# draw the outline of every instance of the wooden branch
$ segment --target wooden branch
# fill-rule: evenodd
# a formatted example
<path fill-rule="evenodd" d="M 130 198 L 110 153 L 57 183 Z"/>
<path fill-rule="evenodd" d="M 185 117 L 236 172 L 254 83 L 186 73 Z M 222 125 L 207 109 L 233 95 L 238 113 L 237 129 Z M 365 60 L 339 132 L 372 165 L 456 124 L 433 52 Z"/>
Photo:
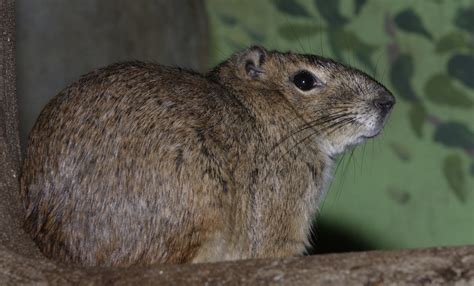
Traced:
<path fill-rule="evenodd" d="M 17 105 L 15 91 L 15 60 L 14 45 L 15 41 L 14 34 L 15 29 L 14 10 L 15 0 L 1 0 L 0 3 L 0 228 L 1 232 L 0 239 L 0 245 L 6 246 L 22 254 L 39 257 L 39 252 L 32 242 L 22 230 L 20 226 L 21 216 L 19 196 L 18 190 L 19 186 L 18 180 L 19 176 L 20 156 L 20 152 L 18 132 L 18 120 Z"/>
<path fill-rule="evenodd" d="M 327 255 L 271 260 L 251 260 L 210 264 L 166 265 L 157 265 L 153 267 L 120 269 L 84 269 L 61 266 L 49 261 L 26 258 L 15 253 L 0 250 L 0 284 L 36 283 L 61 284 L 72 284 L 76 283 L 94 285 L 112 284 L 117 285 L 142 285 L 146 284 L 167 285 L 271 285 L 275 284 L 290 285 L 474 285 L 474 246 L 467 247 L 437 248 L 420 250 L 380 251 Z"/>

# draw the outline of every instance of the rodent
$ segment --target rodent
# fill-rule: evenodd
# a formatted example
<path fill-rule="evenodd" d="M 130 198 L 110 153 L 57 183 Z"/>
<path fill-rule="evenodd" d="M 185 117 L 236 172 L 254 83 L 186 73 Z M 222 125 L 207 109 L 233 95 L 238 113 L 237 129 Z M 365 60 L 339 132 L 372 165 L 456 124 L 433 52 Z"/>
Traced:
<path fill-rule="evenodd" d="M 87 74 L 54 97 L 41 113 L 30 135 L 21 175 L 21 195 L 25 208 L 25 228 L 45 255 L 68 263 L 96 266 L 122 266 L 161 263 L 209 262 L 240 259 L 295 256 L 304 253 L 313 219 L 330 180 L 335 156 L 351 146 L 377 135 L 382 129 L 396 100 L 387 88 L 363 72 L 324 57 L 267 50 L 260 46 L 253 46 L 235 54 L 206 74 L 151 63 L 133 62 L 114 64 Z"/>

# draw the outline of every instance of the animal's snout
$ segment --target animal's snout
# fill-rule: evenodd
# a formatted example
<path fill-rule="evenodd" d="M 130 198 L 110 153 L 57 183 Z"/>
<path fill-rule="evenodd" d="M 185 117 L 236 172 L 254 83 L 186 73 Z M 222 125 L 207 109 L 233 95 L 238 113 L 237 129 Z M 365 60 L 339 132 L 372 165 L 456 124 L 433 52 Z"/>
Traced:
<path fill-rule="evenodd" d="M 393 107 L 395 103 L 395 97 L 389 93 L 385 91 L 381 91 L 383 92 L 380 92 L 378 97 L 373 101 L 374 106 L 380 110 L 383 114 L 387 114 Z"/>

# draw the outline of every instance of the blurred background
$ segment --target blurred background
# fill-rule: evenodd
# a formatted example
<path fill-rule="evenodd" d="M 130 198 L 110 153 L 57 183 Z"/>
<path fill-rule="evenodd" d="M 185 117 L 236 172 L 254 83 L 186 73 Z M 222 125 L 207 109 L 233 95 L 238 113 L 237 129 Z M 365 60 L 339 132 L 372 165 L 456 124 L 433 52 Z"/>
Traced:
<path fill-rule="evenodd" d="M 474 244 L 474 0 L 426 0 L 422 1 L 400 0 L 231 0 L 180 0 L 176 1 L 156 0 L 78 0 L 72 1 L 50 0 L 17 0 L 17 85 L 20 107 L 21 142 L 25 146 L 27 135 L 40 111 L 49 99 L 71 82 L 92 69 L 119 61 L 135 59 L 185 67 L 203 71 L 226 59 L 232 53 L 253 44 L 260 44 L 270 49 L 324 55 L 363 70 L 390 88 L 399 101 L 383 134 L 340 157 L 335 177 L 317 220 L 312 253 Z"/>

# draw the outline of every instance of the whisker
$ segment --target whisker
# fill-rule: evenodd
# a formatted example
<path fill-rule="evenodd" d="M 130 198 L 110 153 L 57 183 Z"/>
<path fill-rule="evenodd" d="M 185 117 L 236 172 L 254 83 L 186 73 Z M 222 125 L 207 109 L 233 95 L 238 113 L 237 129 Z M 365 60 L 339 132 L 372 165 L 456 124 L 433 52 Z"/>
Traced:
<path fill-rule="evenodd" d="M 344 119 L 335 123 L 334 123 L 327 128 L 325 129 L 333 128 L 327 133 L 326 134 L 328 135 L 333 133 L 343 127 L 347 123 L 355 122 L 353 118 L 344 118 Z"/>
<path fill-rule="evenodd" d="M 351 151 L 348 159 L 343 168 L 342 173 L 341 183 L 338 190 L 336 194 L 335 201 L 339 200 L 340 196 L 342 192 L 343 187 L 346 180 L 347 170 L 347 168 L 352 160 L 354 152 L 355 149 L 351 149 L 353 150 Z"/>
<path fill-rule="evenodd" d="M 333 187 L 336 187 L 336 194 L 335 198 L 339 197 L 338 196 L 339 190 L 340 190 L 342 186 L 341 183 L 343 184 L 343 180 L 339 179 L 337 185 L 333 184 L 336 180 L 333 179 L 328 187 L 328 191 L 332 190 Z M 345 163 L 347 153 L 343 153 L 341 157 L 339 159 L 337 163 L 335 171 L 333 176 L 336 177 L 337 174 L 340 167 L 340 166 L 344 165 L 344 161 Z M 336 200 L 334 199 L 331 204 L 330 207 L 331 208 L 333 207 Z M 327 195 L 325 199 L 326 200 L 329 196 Z M 343 176 L 344 178 L 344 174 L 342 174 Z"/>
<path fill-rule="evenodd" d="M 311 137 L 317 134 L 319 134 L 322 132 L 315 131 L 306 136 L 302 139 L 298 141 L 291 147 L 282 155 L 277 159 L 277 163 L 279 161 L 290 152 L 295 148 L 299 146 L 302 143 Z M 326 128 L 323 128 L 322 131 L 323 131 L 328 128 L 336 128 L 336 129 L 344 125 L 349 122 L 351 122 L 354 120 L 351 118 L 343 118 L 343 119 L 332 124 Z"/>
<path fill-rule="evenodd" d="M 268 154 L 272 152 L 287 140 L 298 133 L 302 132 L 308 129 L 310 129 L 316 126 L 317 125 L 324 124 L 330 121 L 339 119 L 340 118 L 346 115 L 346 113 L 342 112 L 338 113 L 332 114 L 331 115 L 325 116 L 318 118 L 317 119 L 306 123 L 296 128 L 296 130 L 288 134 L 278 141 L 272 148 Z"/>

